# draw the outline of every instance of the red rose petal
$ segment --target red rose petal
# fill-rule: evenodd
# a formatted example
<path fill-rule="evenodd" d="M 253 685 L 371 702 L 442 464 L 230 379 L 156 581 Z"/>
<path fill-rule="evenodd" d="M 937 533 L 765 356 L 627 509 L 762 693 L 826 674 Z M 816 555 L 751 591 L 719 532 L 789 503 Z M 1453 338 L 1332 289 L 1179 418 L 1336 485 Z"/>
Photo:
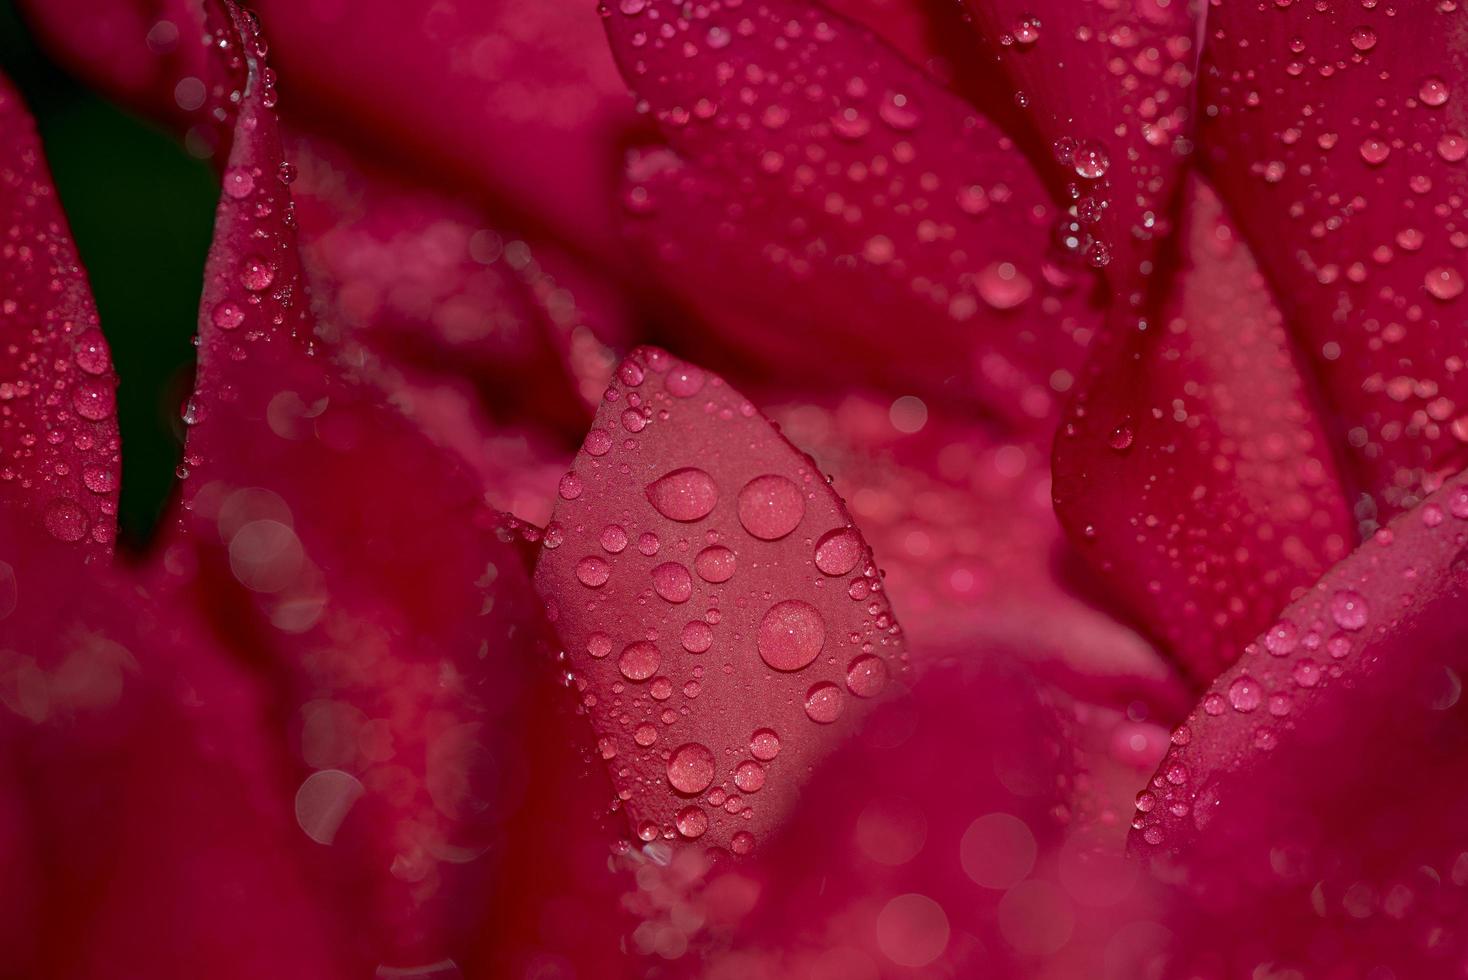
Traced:
<path fill-rule="evenodd" d="M 1459 769 L 1468 735 L 1461 696 L 1468 642 L 1468 479 L 1459 474 L 1412 511 L 1402 515 L 1329 572 L 1245 650 L 1237 665 L 1217 678 L 1196 710 L 1172 738 L 1172 748 L 1139 798 L 1132 846 L 1178 893 L 1170 926 L 1186 941 L 1179 968 L 1230 975 L 1266 962 L 1323 976 L 1350 976 L 1369 966 L 1382 975 L 1436 977 L 1456 973 L 1468 948 L 1459 924 L 1468 882 L 1462 832 L 1468 808 Z"/>
<path fill-rule="evenodd" d="M 1463 372 L 1464 329 L 1462 196 L 1468 188 L 1468 129 L 1463 125 L 1459 38 L 1468 19 L 1460 3 L 1414 6 L 1229 3 L 1209 10 L 1201 97 L 1205 122 L 1199 134 L 1209 173 L 1273 284 L 1337 424 L 1347 473 L 1373 497 L 1379 521 L 1413 504 L 1468 460 L 1468 372 Z"/>
<path fill-rule="evenodd" d="M 723 380 L 653 348 L 642 348 L 623 362 L 561 492 L 535 577 L 574 670 L 633 834 L 645 841 L 688 838 L 743 854 L 767 841 L 796 805 L 807 770 L 852 731 L 866 712 L 866 672 L 849 681 L 852 662 L 874 656 L 894 681 L 906 672 L 904 646 L 866 545 L 847 579 L 863 585 L 860 595 L 815 567 L 816 542 L 833 529 L 856 531 L 847 512 L 814 465 Z M 671 566 L 700 569 L 696 555 L 713 546 L 733 552 L 733 576 L 682 575 L 672 597 L 658 579 Z M 753 791 L 740 785 L 739 765 L 752 757 L 751 738 L 772 731 L 782 746 Z"/>
<path fill-rule="evenodd" d="M 1071 188 L 1073 223 L 1066 236 L 1092 265 L 1109 266 L 1109 278 L 1139 302 L 1156 242 L 1170 233 L 1180 167 L 1191 149 L 1194 80 L 1199 53 L 1197 42 L 1203 4 L 1192 0 L 1141 0 L 1135 3 L 1077 2 L 1062 0 L 965 0 L 964 5 L 991 56 L 997 59 L 1039 140 L 1037 168 L 1058 188 Z"/>
<path fill-rule="evenodd" d="M 1194 182 L 1183 241 L 1187 254 L 1155 323 L 1100 348 L 1055 449 L 1055 507 L 1082 555 L 1198 681 L 1205 682 L 1235 658 L 1241 646 L 1264 629 L 1289 599 L 1345 553 L 1355 534 L 1344 490 L 1302 361 L 1294 354 L 1267 283 L 1210 189 Z"/>
<path fill-rule="evenodd" d="M 659 123 L 671 147 L 634 156 L 629 171 L 629 230 L 648 248 L 660 279 L 705 315 L 718 341 L 770 374 L 809 387 L 831 377 L 970 402 L 974 400 L 1024 425 L 1053 418 L 1055 388 L 1077 365 L 1097 319 L 1088 303 L 1089 271 L 1050 254 L 1058 211 L 1022 156 L 995 126 L 862 29 L 815 5 L 789 2 L 693 7 L 656 0 L 608 7 L 607 30 L 625 77 Z"/>
<path fill-rule="evenodd" d="M 218 33 L 214 48 L 249 81 L 240 97 L 201 305 L 198 382 L 187 413 L 190 426 L 179 533 L 161 555 L 175 591 L 201 601 L 240 658 L 270 665 L 295 739 L 297 774 L 289 795 L 300 831 L 314 843 L 312 870 L 336 907 L 362 924 L 341 952 L 357 962 L 403 968 L 463 957 L 497 886 L 488 869 L 497 861 L 539 747 L 521 740 L 533 699 L 540 612 L 514 548 L 498 538 L 498 516 L 482 507 L 479 486 L 456 461 L 382 403 L 376 389 L 347 377 L 332 346 L 316 335 L 303 280 L 262 41 L 246 17 L 235 10 L 231 29 Z"/>
<path fill-rule="evenodd" d="M 17 518 L 45 528 L 56 541 L 74 545 L 92 560 L 109 557 L 115 537 L 120 465 L 114 373 L 91 294 L 46 167 L 33 122 L 10 83 L 0 75 L 0 237 L 0 505 L 17 508 Z"/>

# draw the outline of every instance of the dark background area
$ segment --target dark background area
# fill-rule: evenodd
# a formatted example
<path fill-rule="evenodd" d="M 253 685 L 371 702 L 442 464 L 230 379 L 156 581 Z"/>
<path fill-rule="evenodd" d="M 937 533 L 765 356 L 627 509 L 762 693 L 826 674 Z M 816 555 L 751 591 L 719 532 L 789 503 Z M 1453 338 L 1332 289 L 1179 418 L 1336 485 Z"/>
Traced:
<path fill-rule="evenodd" d="M 76 82 L 41 52 L 11 0 L 0 0 L 0 68 L 19 88 L 39 126 L 46 156 L 91 285 L 119 378 L 118 415 L 124 447 L 120 518 L 125 545 L 140 547 L 149 535 L 172 488 L 180 453 L 179 407 L 187 394 L 193 363 L 192 340 L 219 184 L 208 165 L 187 155 L 178 142 L 149 124 L 121 110 Z"/>

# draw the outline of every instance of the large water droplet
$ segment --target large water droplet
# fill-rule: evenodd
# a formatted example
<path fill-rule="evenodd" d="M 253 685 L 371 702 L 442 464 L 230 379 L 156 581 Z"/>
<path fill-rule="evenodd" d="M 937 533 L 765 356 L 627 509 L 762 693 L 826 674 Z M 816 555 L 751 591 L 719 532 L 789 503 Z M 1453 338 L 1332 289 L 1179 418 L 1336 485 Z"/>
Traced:
<path fill-rule="evenodd" d="M 860 561 L 862 549 L 859 537 L 852 528 L 840 528 L 828 532 L 819 539 L 815 547 L 814 560 L 817 568 L 824 574 L 830 576 L 840 576 L 849 573 Z"/>
<path fill-rule="evenodd" d="M 740 522 L 750 534 L 763 540 L 776 540 L 789 534 L 797 527 L 803 517 L 805 506 L 804 496 L 794 482 L 782 476 L 767 474 L 751 480 L 741 489 L 738 499 L 738 514 Z"/>
<path fill-rule="evenodd" d="M 1362 629 L 1367 623 L 1368 611 L 1365 599 L 1357 592 L 1350 590 L 1340 590 L 1333 595 L 1331 601 L 1331 614 L 1337 625 L 1344 629 L 1354 631 Z"/>
<path fill-rule="evenodd" d="M 1263 697 L 1261 688 L 1258 682 L 1248 675 L 1241 675 L 1230 684 L 1227 694 L 1230 705 L 1237 711 L 1247 713 L 1256 710 L 1262 702 Z"/>
<path fill-rule="evenodd" d="M 646 491 L 649 500 L 658 512 L 669 519 L 681 522 L 692 522 L 702 519 L 712 511 L 718 500 L 718 488 L 712 477 L 701 469 L 690 467 L 671 471 L 649 485 Z"/>
<path fill-rule="evenodd" d="M 807 716 L 813 721 L 823 724 L 830 724 L 837 720 L 842 710 L 842 693 L 833 683 L 823 682 L 811 687 L 807 692 L 805 706 Z"/>
<path fill-rule="evenodd" d="M 689 795 L 699 794 L 712 783 L 716 768 L 714 754 L 706 745 L 694 742 L 679 746 L 671 755 L 667 764 L 667 777 L 670 783 L 678 792 Z"/>
<path fill-rule="evenodd" d="M 653 569 L 651 573 L 655 591 L 660 597 L 669 602 L 676 603 L 686 602 L 692 595 L 692 580 L 687 568 L 676 562 L 665 562 Z"/>
<path fill-rule="evenodd" d="M 625 647 L 618 658 L 618 667 L 623 676 L 630 680 L 637 681 L 647 680 L 655 674 L 661 662 L 661 654 L 657 646 L 650 641 L 641 640 L 632 642 Z"/>
<path fill-rule="evenodd" d="M 794 671 L 804 668 L 818 656 L 824 643 L 825 624 L 818 610 L 808 603 L 798 600 L 784 600 L 771 607 L 761 621 L 757 635 L 757 646 L 762 659 L 770 666 L 781 671 Z"/>

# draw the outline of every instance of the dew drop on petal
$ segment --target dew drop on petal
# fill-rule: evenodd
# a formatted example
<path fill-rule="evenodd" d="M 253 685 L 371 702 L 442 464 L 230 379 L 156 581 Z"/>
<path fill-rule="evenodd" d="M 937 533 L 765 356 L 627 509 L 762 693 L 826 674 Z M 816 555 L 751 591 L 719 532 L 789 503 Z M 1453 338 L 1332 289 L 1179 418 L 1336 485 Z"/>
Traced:
<path fill-rule="evenodd" d="M 704 549 L 695 557 L 694 565 L 699 577 L 708 582 L 716 584 L 726 582 L 736 573 L 737 559 L 733 551 L 720 545 L 715 545 Z"/>
<path fill-rule="evenodd" d="M 823 724 L 830 724 L 837 720 L 842 710 L 842 694 L 835 684 L 823 682 L 811 687 L 807 693 L 805 703 L 806 714 L 813 721 Z"/>
<path fill-rule="evenodd" d="M 1247 675 L 1240 675 L 1230 684 L 1227 694 L 1229 704 L 1237 711 L 1244 713 L 1252 712 L 1258 708 L 1262 702 L 1263 698 L 1259 683 Z"/>
<path fill-rule="evenodd" d="M 825 623 L 819 611 L 813 606 L 801 600 L 787 600 L 774 604 L 764 615 L 757 632 L 757 646 L 762 659 L 773 668 L 784 671 L 794 671 L 804 668 L 818 656 L 823 646 L 825 637 Z"/>
<path fill-rule="evenodd" d="M 738 514 L 740 522 L 751 535 L 762 540 L 777 540 L 791 533 L 798 526 L 805 512 L 804 496 L 794 482 L 782 476 L 769 474 L 752 479 L 741 489 L 738 499 Z"/>
<path fill-rule="evenodd" d="M 817 568 L 824 574 L 830 576 L 840 576 L 849 573 L 859 562 L 862 550 L 860 539 L 852 528 L 839 528 L 826 533 L 817 542 L 814 554 L 814 560 Z"/>
<path fill-rule="evenodd" d="M 692 522 L 702 519 L 712 511 L 718 500 L 718 489 L 712 477 L 701 469 L 690 467 L 671 471 L 649 485 L 646 492 L 649 500 L 658 512 L 669 519 L 681 522 Z"/>
<path fill-rule="evenodd" d="M 625 646 L 618 659 L 618 667 L 623 676 L 630 680 L 637 681 L 647 680 L 655 674 L 661 662 L 661 654 L 657 646 L 650 641 L 641 640 L 633 642 Z"/>
<path fill-rule="evenodd" d="M 712 783 L 716 768 L 714 754 L 708 747 L 700 743 L 692 742 L 683 744 L 673 751 L 667 763 L 667 778 L 674 789 L 683 794 L 694 795 L 702 792 Z"/>
<path fill-rule="evenodd" d="M 1331 615 L 1336 624 L 1343 629 L 1354 631 L 1362 629 L 1367 623 L 1368 611 L 1365 599 L 1357 592 L 1350 590 L 1340 590 L 1333 595 L 1331 601 Z"/>
<path fill-rule="evenodd" d="M 692 596 L 692 582 L 690 574 L 685 566 L 676 562 L 665 562 L 654 568 L 651 574 L 656 593 L 665 600 L 672 603 L 684 603 Z"/>

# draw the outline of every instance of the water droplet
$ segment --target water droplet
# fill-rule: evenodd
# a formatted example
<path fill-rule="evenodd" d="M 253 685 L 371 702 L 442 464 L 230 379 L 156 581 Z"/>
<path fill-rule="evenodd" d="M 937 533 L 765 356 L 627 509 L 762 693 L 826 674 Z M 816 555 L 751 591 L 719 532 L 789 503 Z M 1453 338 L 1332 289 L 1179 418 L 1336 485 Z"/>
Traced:
<path fill-rule="evenodd" d="M 713 640 L 713 632 L 711 627 L 705 622 L 698 620 L 688 622 L 683 628 L 680 637 L 682 646 L 690 653 L 704 653 L 711 647 Z"/>
<path fill-rule="evenodd" d="M 750 737 L 750 751 L 755 758 L 762 761 L 769 761 L 774 759 L 780 751 L 780 740 L 777 734 L 772 729 L 765 728 L 755 731 Z"/>
<path fill-rule="evenodd" d="M 754 761 L 745 761 L 736 768 L 734 779 L 736 785 L 742 792 L 749 793 L 758 792 L 764 784 L 766 775 L 763 766 Z"/>
<path fill-rule="evenodd" d="M 757 646 L 762 659 L 773 668 L 784 671 L 794 671 L 804 668 L 818 656 L 824 643 L 825 624 L 818 610 L 808 603 L 798 600 L 784 600 L 771 607 L 761 621 L 757 635 Z"/>
<path fill-rule="evenodd" d="M 814 560 L 817 568 L 824 574 L 830 576 L 840 576 L 849 573 L 860 561 L 862 554 L 861 540 L 853 528 L 839 528 L 828 532 L 819 539 L 815 547 Z"/>
<path fill-rule="evenodd" d="M 1446 301 L 1454 299 L 1462 293 L 1464 288 L 1464 278 L 1455 268 L 1444 266 L 1438 266 L 1429 270 L 1424 279 L 1425 286 L 1429 292 L 1438 299 Z"/>
<path fill-rule="evenodd" d="M 574 473 L 567 473 L 561 479 L 558 486 L 558 492 L 560 497 L 565 500 L 573 500 L 579 498 L 583 491 L 583 485 L 581 479 Z"/>
<path fill-rule="evenodd" d="M 116 408 L 115 393 L 111 384 L 99 381 L 88 381 L 77 386 L 73 393 L 73 406 L 78 415 L 88 420 L 97 421 L 110 417 Z"/>
<path fill-rule="evenodd" d="M 699 838 L 708 830 L 709 820 L 703 809 L 697 806 L 689 806 L 679 811 L 675 821 L 679 834 L 685 838 L 691 840 Z"/>
<path fill-rule="evenodd" d="M 1026 47 L 1032 45 L 1038 41 L 1040 34 L 1040 23 L 1038 19 L 1026 14 L 1016 25 L 1011 33 L 1014 43 Z"/>
<path fill-rule="evenodd" d="M 1260 686 L 1253 678 L 1247 675 L 1241 675 L 1230 684 L 1227 694 L 1229 703 L 1236 711 L 1247 713 L 1256 710 L 1262 702 L 1263 696 Z"/>
<path fill-rule="evenodd" d="M 1364 52 L 1371 50 L 1377 44 L 1377 34 L 1368 26 L 1358 26 L 1351 31 L 1350 38 L 1350 43 L 1357 51 Z"/>
<path fill-rule="evenodd" d="M 52 501 L 45 510 L 43 517 L 43 523 L 49 533 L 58 540 L 65 542 L 75 542 L 84 538 L 89 526 L 89 521 L 85 512 L 76 502 L 66 498 L 59 498 Z"/>
<path fill-rule="evenodd" d="M 735 855 L 744 856 L 751 854 L 755 846 L 755 838 L 749 831 L 739 831 L 731 837 L 730 848 Z"/>
<path fill-rule="evenodd" d="M 605 527 L 600 536 L 600 543 L 603 549 L 609 553 L 618 554 L 626 548 L 628 541 L 627 533 L 621 525 L 612 524 Z"/>
<path fill-rule="evenodd" d="M 705 383 L 706 375 L 703 370 L 695 366 L 683 364 L 669 371 L 666 377 L 665 386 L 670 393 L 679 398 L 691 397 L 702 389 Z"/>
<path fill-rule="evenodd" d="M 1423 80 L 1419 89 L 1419 99 L 1423 104 L 1433 107 L 1441 106 L 1448 101 L 1450 93 L 1448 86 L 1440 77 L 1431 76 Z"/>
<path fill-rule="evenodd" d="M 669 472 L 648 486 L 646 492 L 649 500 L 658 512 L 669 519 L 685 523 L 700 520 L 712 511 L 718 500 L 718 489 L 712 477 L 701 469 L 689 467 Z"/>
<path fill-rule="evenodd" d="M 1108 438 L 1108 444 L 1114 451 L 1124 452 L 1131 448 L 1134 441 L 1134 433 L 1130 426 L 1122 425 L 1112 430 Z"/>
<path fill-rule="evenodd" d="M 1439 139 L 1437 145 L 1437 151 L 1440 157 L 1448 162 L 1460 162 L 1468 153 L 1468 139 L 1457 133 L 1445 133 Z"/>
<path fill-rule="evenodd" d="M 604 456 L 612 448 L 613 438 L 610 432 L 605 429 L 597 427 L 589 431 L 584 443 L 584 448 L 589 455 L 596 457 Z"/>
<path fill-rule="evenodd" d="M 691 576 L 686 567 L 676 562 L 666 562 L 655 567 L 651 573 L 655 591 L 660 597 L 669 602 L 676 603 L 686 602 L 692 595 L 692 583 Z"/>
<path fill-rule="evenodd" d="M 766 541 L 776 540 L 790 534 L 803 518 L 805 507 L 804 497 L 794 482 L 782 476 L 770 474 L 751 479 L 741 490 L 738 499 L 738 514 L 740 522 L 751 535 Z"/>
<path fill-rule="evenodd" d="M 1360 143 L 1359 152 L 1363 160 L 1370 165 L 1375 166 L 1382 165 L 1390 154 L 1391 149 L 1388 143 L 1376 137 L 1368 137 Z"/>
<path fill-rule="evenodd" d="M 584 585 L 591 588 L 598 588 L 608 581 L 610 574 L 610 566 L 605 560 L 595 556 L 587 556 L 578 561 L 575 572 L 577 579 Z"/>
<path fill-rule="evenodd" d="M 101 375 L 108 371 L 110 364 L 107 346 L 102 334 L 95 330 L 90 330 L 78 339 L 74 359 L 83 372 L 92 375 Z"/>
<path fill-rule="evenodd" d="M 805 703 L 806 714 L 813 721 L 823 724 L 830 724 L 837 720 L 842 710 L 842 695 L 836 685 L 828 682 L 822 682 L 811 687 L 807 693 Z"/>
<path fill-rule="evenodd" d="M 693 795 L 703 792 L 712 782 L 716 771 L 715 757 L 712 751 L 701 743 L 691 742 L 679 746 L 671 755 L 667 764 L 667 778 L 676 791 L 688 795 Z"/>
<path fill-rule="evenodd" d="M 732 578 L 736 571 L 737 559 L 734 551 L 719 545 L 715 545 L 701 550 L 695 558 L 695 569 L 701 579 L 711 583 L 723 583 Z"/>
<path fill-rule="evenodd" d="M 1109 167 L 1110 160 L 1105 148 L 1098 143 L 1083 140 L 1074 151 L 1073 164 L 1076 175 L 1086 179 L 1099 179 L 1105 175 Z"/>
<path fill-rule="evenodd" d="M 661 662 L 660 650 L 653 642 L 643 640 L 633 642 L 625 646 L 618 659 L 618 667 L 623 676 L 630 680 L 637 681 L 647 680 L 655 674 Z"/>
<path fill-rule="evenodd" d="M 236 329 L 244 322 L 245 312 L 238 304 L 225 300 L 215 305 L 212 312 L 212 319 L 215 325 L 221 329 L 228 330 Z"/>
<path fill-rule="evenodd" d="M 854 695 L 864 698 L 875 697 L 883 690 L 887 682 L 888 670 L 885 662 L 879 657 L 872 655 L 863 655 L 852 660 L 848 667 L 847 676 L 847 687 Z"/>
<path fill-rule="evenodd" d="M 1295 624 L 1286 620 L 1278 622 L 1267 631 L 1264 637 L 1265 646 L 1268 652 L 1276 656 L 1285 656 L 1295 649 L 1298 642 L 1298 631 Z"/>
<path fill-rule="evenodd" d="M 607 634 L 600 632 L 593 632 L 587 639 L 587 651 L 593 658 L 602 659 L 608 656 L 612 649 L 612 641 Z"/>
<path fill-rule="evenodd" d="M 242 199 L 248 196 L 254 190 L 254 178 L 245 168 L 231 168 L 225 172 L 223 179 L 223 187 L 225 194 L 234 199 Z"/>
<path fill-rule="evenodd" d="M 1349 590 L 1340 590 L 1333 595 L 1331 601 L 1332 618 L 1342 629 L 1354 631 L 1362 629 L 1367 624 L 1368 612 L 1366 601 L 1359 593 Z"/>
<path fill-rule="evenodd" d="M 246 289 L 257 292 L 267 289 L 273 282 L 275 277 L 275 267 L 267 260 L 258 256 L 248 256 L 241 262 L 240 273 L 240 280 Z"/>

